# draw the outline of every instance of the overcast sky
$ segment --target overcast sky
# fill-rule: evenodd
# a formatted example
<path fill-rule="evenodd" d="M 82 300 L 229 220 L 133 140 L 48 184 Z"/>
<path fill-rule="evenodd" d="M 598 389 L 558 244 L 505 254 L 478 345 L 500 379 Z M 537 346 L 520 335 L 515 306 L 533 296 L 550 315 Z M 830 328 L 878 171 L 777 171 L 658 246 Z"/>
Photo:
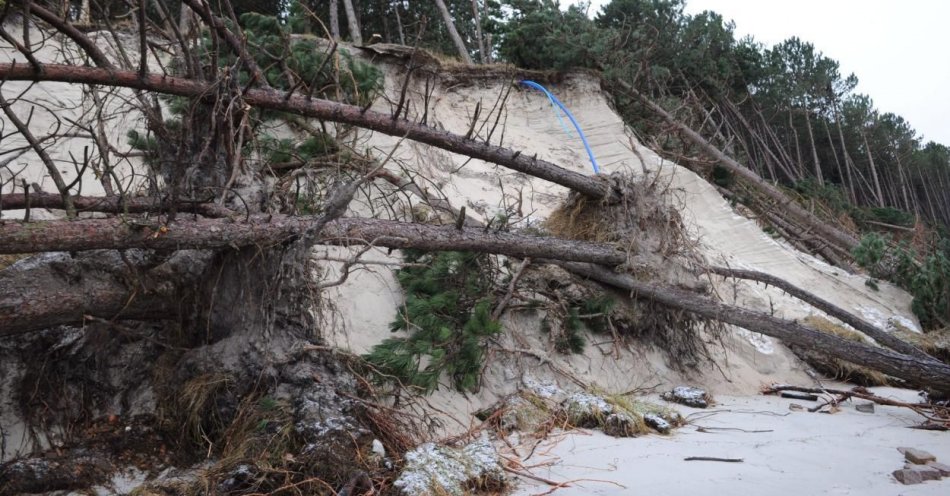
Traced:
<path fill-rule="evenodd" d="M 795 35 L 813 44 L 827 56 L 840 62 L 842 74 L 854 73 L 860 81 L 856 91 L 870 95 L 879 111 L 900 114 L 925 138 L 950 146 L 950 0 L 686 0 L 686 12 L 693 13 L 712 10 L 735 22 L 737 36 L 753 35 L 754 39 L 769 46 Z M 592 0 L 592 14 L 610 0 Z"/>

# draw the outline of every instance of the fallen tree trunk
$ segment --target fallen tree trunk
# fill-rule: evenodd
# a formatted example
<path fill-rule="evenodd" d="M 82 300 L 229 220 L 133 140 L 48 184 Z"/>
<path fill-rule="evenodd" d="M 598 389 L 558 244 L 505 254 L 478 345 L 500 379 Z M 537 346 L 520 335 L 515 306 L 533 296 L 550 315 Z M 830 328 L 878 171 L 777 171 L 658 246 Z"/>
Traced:
<path fill-rule="evenodd" d="M 52 221 L 25 223 L 13 221 L 0 222 L 0 253 L 12 254 L 51 251 L 72 251 L 137 248 L 160 249 L 196 248 L 205 249 L 229 248 L 251 245 L 270 245 L 286 241 L 308 229 L 316 222 L 315 218 L 278 215 L 257 215 L 246 218 L 180 219 L 167 225 L 152 221 L 144 222 L 133 219 L 91 219 L 75 221 Z M 432 250 L 466 250 L 501 254 L 517 257 L 546 258 L 613 266 L 626 262 L 626 254 L 612 245 L 490 231 L 470 227 L 459 230 L 452 226 L 438 226 L 373 219 L 342 218 L 329 222 L 323 230 L 319 243 L 340 245 L 367 243 L 382 247 L 399 249 L 412 248 Z M 925 360 L 933 358 L 906 342 L 881 330 L 827 301 L 777 277 L 759 272 L 713 267 L 711 271 L 722 276 L 743 278 L 770 284 L 848 324 L 895 351 Z M 78 204 L 101 208 L 104 204 L 89 197 L 77 197 Z M 47 195 L 51 205 L 62 199 L 57 195 Z M 218 214 L 227 215 L 227 209 L 212 206 Z"/>
<path fill-rule="evenodd" d="M 849 251 L 858 245 L 858 240 L 853 236 L 825 222 L 799 205 L 772 184 L 764 180 L 753 171 L 745 167 L 710 143 L 696 132 L 678 120 L 674 116 L 642 94 L 631 85 L 623 81 L 616 81 L 620 86 L 639 100 L 649 109 L 682 132 L 687 138 L 714 158 L 724 167 L 734 174 L 744 179 L 753 185 L 763 193 L 777 202 L 777 207 L 785 211 L 799 222 L 824 236 L 828 240 Z"/>
<path fill-rule="evenodd" d="M 124 213 L 159 213 L 168 211 L 174 206 L 176 211 L 180 213 L 193 213 L 212 218 L 244 215 L 219 205 L 202 201 L 191 202 L 187 201 L 179 201 L 176 205 L 164 199 L 145 197 L 129 197 L 124 199 L 117 196 L 71 196 L 72 203 L 78 212 L 98 212 L 119 214 Z M 11 193 L 0 196 L 0 210 L 35 208 L 52 209 L 65 209 L 65 203 L 61 195 L 48 193 Z"/>
<path fill-rule="evenodd" d="M 315 224 L 318 218 L 277 215 L 255 215 L 235 221 L 230 219 L 180 219 L 165 225 L 154 220 L 120 219 L 91 219 L 72 221 L 43 221 L 24 223 L 17 221 L 0 222 L 0 254 L 35 253 L 49 251 L 73 251 L 138 248 L 155 249 L 214 249 L 255 245 L 269 246 L 289 241 Z M 398 249 L 414 248 L 430 250 L 463 250 L 501 254 L 519 257 L 538 257 L 612 265 L 623 263 L 627 257 L 620 249 L 611 245 L 546 237 L 527 236 L 467 227 L 460 230 L 452 226 L 438 226 L 376 219 L 342 218 L 327 223 L 318 239 L 320 244 L 345 245 L 370 243 L 376 246 Z"/>
<path fill-rule="evenodd" d="M 268 89 L 247 89 L 243 95 L 244 101 L 254 107 L 293 113 L 297 115 L 357 126 L 392 136 L 403 137 L 449 151 L 496 164 L 561 185 L 593 198 L 616 199 L 617 195 L 605 181 L 565 169 L 553 163 L 527 156 L 521 152 L 471 139 L 455 134 L 355 106 Z M 25 64 L 0 64 L 0 80 L 49 81 L 124 87 L 180 96 L 201 98 L 215 93 L 212 84 L 201 81 L 154 74 L 141 75 L 132 71 L 123 71 L 55 64 L 42 64 L 42 74 Z"/>
<path fill-rule="evenodd" d="M 950 390 L 950 366 L 930 360 L 924 360 L 886 349 L 847 340 L 764 314 L 717 302 L 705 296 L 657 283 L 644 282 L 587 262 L 617 266 L 625 256 L 610 245 L 501 233 L 486 233 L 484 229 L 457 229 L 451 226 L 440 227 L 367 219 L 338 219 L 327 224 L 318 242 L 343 245 L 372 243 L 377 246 L 431 250 L 467 250 L 538 259 L 550 259 L 576 273 L 614 286 L 633 291 L 637 297 L 652 299 L 662 304 L 781 339 L 787 343 L 821 351 L 837 358 L 862 365 L 914 383 L 945 391 Z M 15 246 L 14 252 L 36 252 L 69 245 L 75 250 L 135 246 L 170 249 L 190 247 L 216 248 L 244 244 L 270 244 L 289 239 L 311 226 L 315 220 L 274 216 L 269 223 L 264 216 L 255 216 L 255 222 L 238 223 L 223 219 L 204 219 L 174 222 L 163 235 L 160 228 L 132 228 L 128 222 L 117 219 L 58 221 L 24 224 L 17 222 L 0 223 L 0 239 L 4 239 L 4 249 Z M 38 325 L 17 309 L 33 291 L 44 292 L 43 287 L 29 288 L 21 286 L 20 290 L 6 291 L 0 299 L 0 308 L 6 309 L 0 316 L 0 335 L 47 327 L 74 319 L 76 313 L 69 313 L 64 302 L 48 299 L 47 306 L 60 306 L 59 323 L 51 316 Z M 95 304 L 110 308 L 125 302 L 128 289 L 124 291 L 99 292 Z M 45 313 L 40 308 L 35 314 Z"/>
<path fill-rule="evenodd" d="M 107 320 L 122 319 L 147 320 L 176 320 L 179 315 L 179 303 L 185 294 L 184 289 L 194 284 L 208 255 L 197 252 L 181 251 L 167 261 L 149 262 L 150 254 L 130 253 L 123 258 L 114 252 L 96 252 L 72 256 L 66 253 L 49 253 L 26 262 L 25 266 L 0 270 L 0 336 L 9 335 L 50 328 L 58 325 L 82 323 L 88 316 Z"/>
<path fill-rule="evenodd" d="M 923 360 L 887 349 L 847 340 L 843 338 L 811 329 L 796 322 L 779 319 L 766 314 L 724 304 L 694 293 L 656 283 L 640 281 L 628 275 L 610 271 L 600 266 L 582 263 L 550 261 L 575 273 L 609 285 L 633 292 L 635 297 L 649 299 L 705 317 L 780 339 L 786 343 L 825 353 L 832 357 L 877 370 L 915 385 L 928 387 L 941 391 L 950 391 L 950 365 L 928 360 Z"/>
<path fill-rule="evenodd" d="M 765 284 L 774 286 L 839 320 L 870 337 L 880 344 L 901 353 L 923 360 L 931 360 L 939 363 L 936 359 L 911 344 L 888 333 L 837 306 L 782 279 L 762 272 L 721 267 L 709 267 L 711 272 L 722 276 L 757 281 Z"/>

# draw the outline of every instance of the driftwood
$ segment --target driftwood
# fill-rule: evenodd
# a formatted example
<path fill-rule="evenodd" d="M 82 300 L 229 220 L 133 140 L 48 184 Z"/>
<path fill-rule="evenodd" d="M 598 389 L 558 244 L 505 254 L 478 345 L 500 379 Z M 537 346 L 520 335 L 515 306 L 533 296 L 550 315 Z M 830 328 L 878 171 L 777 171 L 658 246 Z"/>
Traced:
<path fill-rule="evenodd" d="M 853 397 L 863 399 L 881 405 L 908 408 L 921 415 L 931 422 L 937 422 L 945 427 L 950 426 L 950 407 L 927 403 L 913 403 L 900 401 L 876 395 L 863 387 L 855 387 L 850 390 L 845 390 L 826 388 L 803 387 L 787 385 L 772 385 L 763 390 L 763 394 L 776 394 L 789 391 L 819 395 L 820 394 L 829 394 L 837 396 L 836 401 L 841 402 Z"/>

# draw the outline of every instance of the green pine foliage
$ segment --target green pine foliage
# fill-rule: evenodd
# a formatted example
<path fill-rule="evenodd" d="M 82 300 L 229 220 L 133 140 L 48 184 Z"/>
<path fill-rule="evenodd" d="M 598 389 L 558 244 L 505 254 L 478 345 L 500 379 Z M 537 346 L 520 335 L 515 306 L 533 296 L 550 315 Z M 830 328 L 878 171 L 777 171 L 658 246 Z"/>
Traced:
<path fill-rule="evenodd" d="M 287 71 L 315 88 L 314 95 L 364 106 L 371 102 L 382 85 L 382 73 L 378 68 L 355 60 L 347 50 L 340 49 L 340 74 L 334 75 L 325 46 L 321 46 L 315 38 L 301 37 L 291 41 L 292 29 L 299 22 L 284 22 L 276 17 L 251 12 L 241 15 L 240 20 L 249 45 L 255 48 L 252 52 L 259 66 L 265 69 L 264 76 L 273 87 L 289 91 L 291 85 L 287 78 Z"/>
<path fill-rule="evenodd" d="M 569 309 L 567 317 L 565 318 L 563 328 L 564 332 L 555 340 L 555 348 L 558 352 L 566 354 L 569 353 L 579 354 L 583 352 L 586 346 L 586 341 L 582 335 L 583 325 L 577 306 Z"/>
<path fill-rule="evenodd" d="M 879 278 L 889 280 L 910 292 L 913 297 L 912 309 L 925 329 L 933 329 L 950 325 L 950 259 L 946 249 L 939 249 L 926 256 L 921 256 L 903 242 L 893 245 L 889 236 L 872 233 L 863 237 L 860 244 L 853 252 L 856 262 L 861 266 L 868 269 L 872 278 Z M 941 242 L 945 245 L 950 243 L 945 239 Z"/>
<path fill-rule="evenodd" d="M 249 50 L 268 83 L 275 88 L 365 107 L 369 105 L 383 86 L 383 74 L 377 67 L 359 61 L 342 48 L 330 53 L 327 45 L 313 36 L 302 35 L 294 29 L 296 16 L 306 15 L 298 9 L 282 10 L 276 15 L 267 15 L 257 12 L 270 12 L 267 2 L 249 1 L 239 17 Z M 135 149 L 146 152 L 146 160 L 153 164 L 173 162 L 167 158 L 161 159 L 163 144 L 177 143 L 176 147 L 190 149 L 191 153 L 206 155 L 211 161 L 218 160 L 214 153 L 205 154 L 209 135 L 215 131 L 208 128 L 210 123 L 221 122 L 220 116 L 214 120 L 209 113 L 215 110 L 196 99 L 166 95 L 162 99 L 167 116 L 163 122 L 167 139 L 160 143 L 151 135 L 132 131 L 127 135 L 128 143 Z M 337 152 L 339 148 L 332 137 L 325 133 L 294 138 L 273 135 L 276 127 L 262 124 L 285 117 L 280 112 L 251 109 L 249 127 L 255 134 L 244 141 L 242 156 L 269 164 L 296 162 L 304 163 Z M 223 76 L 238 70 L 233 79 L 242 88 L 249 83 L 250 76 L 225 43 L 213 43 L 209 33 L 205 32 L 196 53 L 207 77 L 227 81 Z M 170 63 L 173 72 L 185 72 L 183 60 L 177 59 Z"/>
<path fill-rule="evenodd" d="M 282 163 L 297 160 L 304 162 L 336 152 L 338 148 L 333 139 L 328 134 L 321 134 L 317 136 L 312 136 L 302 140 L 286 138 L 277 138 L 266 135 L 259 138 L 259 146 L 264 160 L 269 163 Z"/>
<path fill-rule="evenodd" d="M 541 331 L 549 335 L 557 352 L 564 354 L 582 354 L 586 347 L 585 331 L 590 331 L 596 333 L 602 333 L 610 331 L 609 313 L 614 309 L 616 302 L 611 296 L 604 295 L 572 304 L 568 307 L 566 313 L 559 312 L 549 313 L 541 322 Z"/>
<path fill-rule="evenodd" d="M 392 332 L 403 332 L 408 335 L 390 338 L 375 347 L 364 357 L 379 378 L 395 380 L 407 387 L 413 387 L 428 393 L 438 388 L 440 377 L 444 374 L 450 378 L 454 387 L 460 391 L 477 391 L 484 358 L 485 339 L 500 332 L 501 325 L 490 317 L 493 304 L 491 296 L 492 280 L 488 258 L 482 255 L 464 252 L 445 252 L 434 254 L 409 250 L 404 257 L 409 264 L 396 274 L 405 294 L 405 305 L 390 326 Z"/>

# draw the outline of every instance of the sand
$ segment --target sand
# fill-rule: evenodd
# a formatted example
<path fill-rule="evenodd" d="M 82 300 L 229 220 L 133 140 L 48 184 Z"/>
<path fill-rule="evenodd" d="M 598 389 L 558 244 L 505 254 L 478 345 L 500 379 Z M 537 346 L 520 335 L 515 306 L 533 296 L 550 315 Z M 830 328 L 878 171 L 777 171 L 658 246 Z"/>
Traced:
<path fill-rule="evenodd" d="M 852 404 L 845 404 L 837 414 L 790 412 L 788 404 L 805 402 L 768 396 L 720 396 L 717 405 L 706 410 L 677 407 L 691 422 L 669 436 L 653 435 L 636 438 L 613 438 L 598 432 L 578 432 L 554 436 L 537 448 L 534 456 L 523 461 L 526 466 L 539 465 L 531 471 L 534 475 L 560 482 L 581 479 L 595 479 L 608 482 L 587 481 L 574 483 L 555 492 L 558 496 L 639 494 L 644 495 L 725 495 L 746 493 L 772 495 L 950 495 L 950 480 L 932 481 L 912 486 L 901 485 L 890 474 L 904 466 L 904 457 L 896 448 L 905 446 L 926 450 L 942 461 L 950 461 L 950 447 L 946 433 L 907 429 L 921 418 L 907 409 L 877 405 L 874 414 L 857 412 Z M 540 494 L 552 488 L 548 485 L 522 477 L 514 495 Z M 913 392 L 888 388 L 874 388 L 882 396 L 913 399 Z M 683 461 L 686 457 L 740 458 L 744 462 Z M 709 432 L 700 432 L 699 427 L 710 428 Z"/>

